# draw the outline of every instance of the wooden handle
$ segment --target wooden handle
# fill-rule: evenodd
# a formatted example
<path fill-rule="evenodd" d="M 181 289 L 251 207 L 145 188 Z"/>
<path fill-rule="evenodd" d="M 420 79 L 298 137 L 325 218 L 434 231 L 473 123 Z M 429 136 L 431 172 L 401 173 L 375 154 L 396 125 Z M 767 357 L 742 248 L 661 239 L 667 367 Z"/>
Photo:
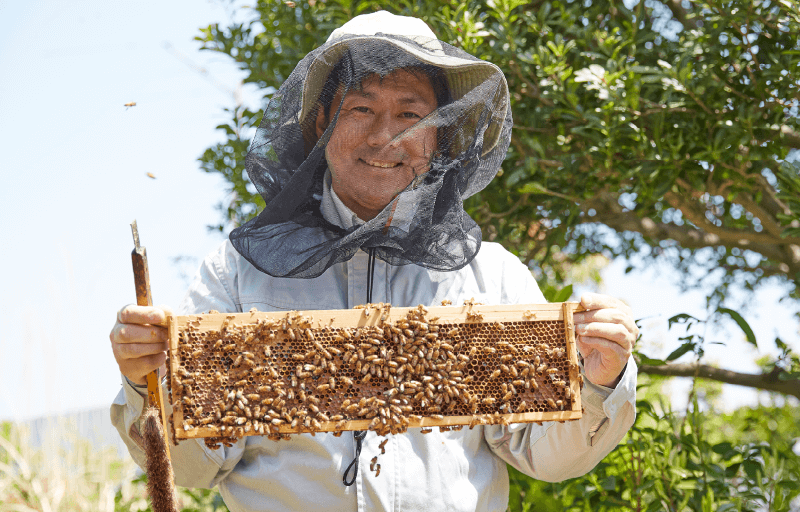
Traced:
<path fill-rule="evenodd" d="M 146 249 L 138 245 L 138 233 L 134 233 L 137 245 L 131 253 L 137 300 L 137 304 L 141 306 L 152 306 L 153 304 L 150 287 L 149 272 L 147 260 Z M 147 393 L 148 403 L 161 411 L 161 415 L 162 425 L 167 426 L 167 422 L 165 410 L 163 403 L 163 393 L 160 383 L 162 379 L 158 368 L 147 375 Z M 169 458 L 169 444 L 165 439 L 165 448 Z"/>

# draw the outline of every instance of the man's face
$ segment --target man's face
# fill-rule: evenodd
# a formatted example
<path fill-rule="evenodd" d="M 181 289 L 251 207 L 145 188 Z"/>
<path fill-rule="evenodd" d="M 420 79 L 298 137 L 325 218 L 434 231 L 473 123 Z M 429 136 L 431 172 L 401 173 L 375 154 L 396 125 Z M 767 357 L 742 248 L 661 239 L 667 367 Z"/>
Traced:
<path fill-rule="evenodd" d="M 436 130 L 434 126 L 411 128 L 416 123 L 437 108 L 436 97 L 429 78 L 425 74 L 399 69 L 382 78 L 374 74 L 363 80 L 361 90 L 351 90 L 345 95 L 340 113 L 329 142 L 326 147 L 326 158 L 332 177 L 332 186 L 338 197 L 362 220 L 372 219 L 399 193 L 407 187 L 415 177 L 428 171 L 431 157 L 436 147 Z M 317 135 L 321 136 L 327 126 L 324 112 L 319 113 L 316 125 Z M 331 109 L 332 116 L 341 100 L 341 91 L 334 96 Z"/>

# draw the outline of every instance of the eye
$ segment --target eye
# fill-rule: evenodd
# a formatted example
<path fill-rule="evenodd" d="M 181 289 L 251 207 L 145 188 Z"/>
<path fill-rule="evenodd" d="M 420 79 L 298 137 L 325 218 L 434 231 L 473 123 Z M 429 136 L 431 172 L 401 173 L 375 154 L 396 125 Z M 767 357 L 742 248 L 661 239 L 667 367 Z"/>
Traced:
<path fill-rule="evenodd" d="M 421 119 L 422 117 L 418 114 L 414 112 L 402 112 L 401 117 L 408 119 Z"/>
<path fill-rule="evenodd" d="M 351 109 L 351 110 L 363 113 L 367 113 L 370 111 L 369 107 L 363 106 L 356 106 L 352 108 Z"/>

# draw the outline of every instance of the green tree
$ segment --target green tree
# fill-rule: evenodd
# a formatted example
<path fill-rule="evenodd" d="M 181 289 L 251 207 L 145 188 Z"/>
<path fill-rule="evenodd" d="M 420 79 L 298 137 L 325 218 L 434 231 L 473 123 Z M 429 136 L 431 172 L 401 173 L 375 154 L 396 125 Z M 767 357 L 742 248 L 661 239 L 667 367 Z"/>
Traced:
<path fill-rule="evenodd" d="M 564 300 L 572 270 L 599 256 L 628 259 L 632 268 L 657 263 L 680 269 L 685 285 L 709 288 L 709 319 L 677 314 L 669 323 L 686 330 L 680 347 L 661 362 L 640 354 L 640 370 L 649 373 L 640 394 L 638 421 L 621 446 L 588 475 L 562 483 L 539 483 L 511 470 L 511 510 L 793 510 L 798 506 L 800 459 L 792 450 L 800 411 L 777 394 L 774 404 L 725 414 L 714 409 L 714 385 L 701 384 L 700 378 L 746 385 L 800 398 L 800 360 L 781 339 L 775 341 L 781 355 L 760 360 L 761 374 L 743 375 L 702 364 L 706 326 L 724 317 L 740 326 L 750 344 L 756 341 L 744 318 L 723 301 L 730 286 L 752 291 L 768 281 L 783 283 L 789 301 L 800 300 L 800 173 L 791 153 L 799 149 L 800 7 L 798 0 L 647 0 L 615 1 L 583 0 L 394 2 L 334 0 L 283 1 L 259 0 L 237 17 L 246 21 L 205 27 L 198 38 L 204 49 L 228 55 L 245 71 L 245 82 L 258 85 L 267 101 L 305 54 L 322 43 L 330 32 L 357 14 L 382 9 L 423 18 L 441 39 L 500 66 L 508 79 L 515 125 L 511 148 L 498 178 L 466 205 L 488 239 L 498 241 L 529 263 L 548 298 Z M 229 187 L 218 229 L 224 232 L 254 216 L 263 205 L 243 171 L 252 126 L 259 122 L 261 113 L 236 106 L 223 126 L 228 140 L 207 150 L 200 160 L 204 171 L 223 174 Z M 658 374 L 691 376 L 694 383 L 687 410 L 678 413 L 662 402 Z M 695 356 L 692 363 L 674 362 L 686 353 Z"/>
<path fill-rule="evenodd" d="M 636 2 L 585 0 L 534 1 L 508 0 L 425 2 L 398 1 L 389 6 L 376 0 L 284 2 L 259 0 L 247 11 L 247 22 L 206 26 L 198 38 L 204 49 L 230 55 L 246 73 L 245 82 L 260 86 L 266 102 L 304 55 L 324 41 L 330 32 L 353 16 L 383 8 L 424 19 L 442 39 L 501 67 L 508 79 L 515 125 L 511 147 L 498 178 L 465 205 L 490 239 L 501 242 L 532 267 L 543 289 L 552 294 L 564 285 L 570 269 L 597 255 L 627 258 L 631 266 L 658 263 L 681 269 L 685 286 L 710 286 L 710 322 L 732 317 L 749 335 L 746 321 L 723 303 L 730 286 L 752 291 L 770 279 L 784 284 L 789 300 L 800 300 L 800 168 L 789 160 L 800 145 L 797 113 L 800 106 L 800 1 L 748 0 L 713 1 L 643 0 Z M 218 127 L 227 133 L 227 141 L 208 149 L 200 159 L 203 170 L 223 174 L 229 185 L 228 199 L 220 205 L 224 219 L 215 229 L 224 231 L 253 217 L 263 204 L 243 171 L 251 126 L 259 121 L 260 113 L 239 107 L 230 110 L 231 121 Z M 694 375 L 800 396 L 797 357 L 788 350 L 760 375 L 735 374 L 699 364 L 703 348 L 688 334 L 682 347 L 664 362 L 643 358 L 643 371 L 668 375 Z M 699 356 L 695 364 L 664 364 L 691 350 Z"/>

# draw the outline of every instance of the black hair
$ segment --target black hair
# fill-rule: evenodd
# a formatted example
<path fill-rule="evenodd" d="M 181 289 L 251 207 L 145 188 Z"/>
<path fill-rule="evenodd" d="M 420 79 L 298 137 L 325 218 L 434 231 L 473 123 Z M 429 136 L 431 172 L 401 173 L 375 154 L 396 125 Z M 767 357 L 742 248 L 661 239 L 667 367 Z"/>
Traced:
<path fill-rule="evenodd" d="M 401 62 L 399 66 L 395 59 L 393 67 L 388 67 L 384 61 L 386 53 L 375 51 L 365 55 L 373 55 L 365 62 L 361 61 L 357 62 L 348 50 L 339 60 L 328 75 L 326 82 L 318 99 L 318 108 L 322 107 L 326 122 L 330 120 L 333 99 L 340 86 L 344 84 L 352 88 L 360 89 L 362 82 L 355 77 L 365 77 L 370 74 L 378 74 L 383 78 L 396 69 L 402 69 L 418 76 L 422 75 L 429 79 L 435 95 L 437 108 L 445 105 L 452 101 L 446 75 L 441 68 L 425 63 L 421 63 L 409 55 L 402 52 L 406 57 L 407 63 Z M 397 48 L 392 44 L 391 52 L 398 53 Z"/>

